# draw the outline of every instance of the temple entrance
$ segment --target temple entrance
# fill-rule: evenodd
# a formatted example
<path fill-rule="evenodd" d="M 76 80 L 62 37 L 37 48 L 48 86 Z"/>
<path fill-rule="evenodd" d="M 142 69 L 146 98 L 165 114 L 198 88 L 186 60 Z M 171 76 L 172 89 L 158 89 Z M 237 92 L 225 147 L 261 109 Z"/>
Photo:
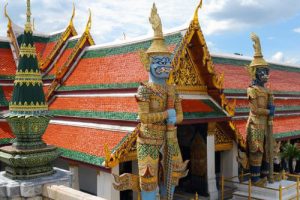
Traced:
<path fill-rule="evenodd" d="M 207 171 L 207 147 L 206 143 L 207 133 L 207 124 L 198 124 L 194 125 L 188 125 L 178 126 L 178 139 L 180 147 L 182 154 L 183 160 L 190 160 L 189 167 L 188 166 L 189 172 L 187 177 L 181 179 L 179 185 L 176 189 L 176 195 L 180 196 L 181 195 L 187 196 L 186 192 L 187 193 L 191 193 L 191 196 L 194 196 L 196 192 L 202 196 L 208 196 Z"/>

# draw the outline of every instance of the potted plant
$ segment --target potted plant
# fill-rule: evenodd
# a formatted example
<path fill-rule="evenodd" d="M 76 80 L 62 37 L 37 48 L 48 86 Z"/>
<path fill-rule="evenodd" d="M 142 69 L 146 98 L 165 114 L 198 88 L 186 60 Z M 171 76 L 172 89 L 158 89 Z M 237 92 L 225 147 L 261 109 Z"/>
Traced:
<path fill-rule="evenodd" d="M 289 174 L 290 173 L 294 173 L 293 161 L 296 159 L 298 159 L 300 156 L 300 152 L 295 145 L 288 143 L 284 145 L 283 148 L 282 154 L 282 158 L 286 158 L 288 161 Z"/>

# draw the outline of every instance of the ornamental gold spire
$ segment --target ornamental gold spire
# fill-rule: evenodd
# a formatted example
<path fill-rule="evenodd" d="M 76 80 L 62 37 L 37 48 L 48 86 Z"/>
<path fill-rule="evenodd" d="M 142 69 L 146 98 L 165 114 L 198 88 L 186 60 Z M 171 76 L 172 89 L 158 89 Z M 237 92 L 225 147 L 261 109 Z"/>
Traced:
<path fill-rule="evenodd" d="M 149 19 L 149 21 L 152 26 L 153 32 L 154 30 L 154 38 L 152 43 L 146 53 L 149 55 L 152 54 L 171 54 L 166 45 L 165 45 L 163 33 L 162 29 L 162 25 L 160 17 L 158 14 L 157 9 L 155 3 L 153 3 L 153 5 Z"/>
<path fill-rule="evenodd" d="M 4 115 L 4 116 L 8 122 L 15 137 L 11 146 L 0 148 L 0 160 L 8 165 L 5 172 L 5 176 L 14 179 L 20 180 L 38 178 L 38 177 L 52 175 L 55 171 L 52 166 L 52 162 L 60 155 L 56 147 L 48 145 L 43 141 L 42 137 L 49 123 L 51 117 L 48 111 L 48 106 L 45 100 L 41 73 L 39 69 L 34 42 L 31 21 L 30 0 L 27 0 L 27 17 L 24 32 L 21 36 L 22 41 L 20 47 L 19 60 L 17 70 L 15 77 L 12 97 L 9 106 L 9 112 Z"/>
<path fill-rule="evenodd" d="M 31 17 L 31 9 L 30 0 L 27 0 L 27 9 L 26 16 L 27 18 L 25 26 L 25 32 L 32 32 Z"/>

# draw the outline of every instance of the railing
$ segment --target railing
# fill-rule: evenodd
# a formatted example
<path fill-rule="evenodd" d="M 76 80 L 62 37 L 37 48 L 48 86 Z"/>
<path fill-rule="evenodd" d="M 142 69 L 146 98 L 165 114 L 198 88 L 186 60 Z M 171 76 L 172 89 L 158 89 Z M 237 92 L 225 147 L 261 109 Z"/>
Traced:
<path fill-rule="evenodd" d="M 63 185 L 47 184 L 43 186 L 43 199 L 52 200 L 67 200 L 65 199 L 72 200 L 106 200 L 106 199 L 88 194 L 71 188 L 65 186 Z"/>
<path fill-rule="evenodd" d="M 221 200 L 224 200 L 224 191 L 225 183 L 227 183 L 227 187 L 229 184 L 234 190 L 234 185 L 237 184 L 244 185 L 248 186 L 248 200 L 253 199 L 260 199 L 252 197 L 252 188 L 251 175 L 252 174 L 248 173 L 247 174 L 243 174 L 229 178 L 224 178 L 224 176 L 221 177 Z M 299 188 L 300 184 L 299 186 L 300 175 L 289 174 L 284 172 L 280 173 L 274 173 L 274 176 L 276 176 L 280 178 L 280 180 L 284 180 L 289 179 L 287 180 L 295 181 L 295 183 L 283 187 L 280 182 L 278 189 L 276 188 L 267 187 L 261 186 L 262 187 L 258 186 L 257 187 L 263 188 L 267 190 L 277 191 L 279 194 L 279 200 L 282 200 L 282 196 L 284 191 L 294 187 L 296 188 L 296 196 L 289 199 L 294 199 L 298 200 L 300 199 Z M 242 181 L 246 179 L 247 181 Z"/>

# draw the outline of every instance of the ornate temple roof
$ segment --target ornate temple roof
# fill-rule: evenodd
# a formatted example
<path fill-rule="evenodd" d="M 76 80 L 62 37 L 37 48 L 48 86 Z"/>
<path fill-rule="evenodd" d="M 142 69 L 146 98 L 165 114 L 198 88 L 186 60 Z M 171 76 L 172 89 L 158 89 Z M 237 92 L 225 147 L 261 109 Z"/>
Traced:
<path fill-rule="evenodd" d="M 104 150 L 104 145 L 115 156 L 120 156 L 126 146 L 134 147 L 134 130 L 137 124 L 137 104 L 134 97 L 137 88 L 141 82 L 147 81 L 148 75 L 144 68 L 140 59 L 139 51 L 148 49 L 153 38 L 149 37 L 120 43 L 95 45 L 89 32 L 90 24 L 88 19 L 87 28 L 82 34 L 77 34 L 71 21 L 66 29 L 57 33 L 48 35 L 33 32 L 33 41 L 37 48 L 39 63 L 43 74 L 44 90 L 47 96 L 50 111 L 54 116 L 44 136 L 44 140 L 48 143 L 58 146 L 63 153 L 62 157 L 81 162 L 98 166 L 102 164 L 108 154 Z M 209 52 L 197 18 L 194 18 L 188 28 L 165 34 L 165 39 L 169 50 L 173 52 L 173 64 L 180 75 L 173 77 L 180 87 L 180 92 L 183 99 L 184 123 L 188 124 L 215 121 L 219 123 L 230 138 L 236 141 L 243 147 L 245 140 L 245 125 L 248 112 L 247 108 L 246 89 L 251 81 L 244 66 L 250 63 L 251 59 L 242 56 L 214 55 Z M 300 133 L 300 126 L 298 122 L 300 118 L 300 69 L 286 64 L 271 63 L 271 87 L 274 91 L 275 95 L 276 114 L 274 124 L 274 132 L 276 138 L 299 137 Z M 12 92 L 12 86 L 16 69 L 16 63 L 14 59 L 14 51 L 13 38 L 0 38 L 0 110 L 8 110 L 8 102 L 11 98 Z M 5 144 L 13 137 L 5 121 L 0 121 L 0 144 Z M 12 26 L 13 33 L 17 35 L 17 42 L 23 37 L 19 29 L 14 29 L 15 25 Z M 126 149 L 133 160 L 134 154 L 130 154 L 131 149 Z M 188 44 L 193 44 L 196 48 L 189 49 Z M 46 58 L 51 58 L 47 63 Z"/>

